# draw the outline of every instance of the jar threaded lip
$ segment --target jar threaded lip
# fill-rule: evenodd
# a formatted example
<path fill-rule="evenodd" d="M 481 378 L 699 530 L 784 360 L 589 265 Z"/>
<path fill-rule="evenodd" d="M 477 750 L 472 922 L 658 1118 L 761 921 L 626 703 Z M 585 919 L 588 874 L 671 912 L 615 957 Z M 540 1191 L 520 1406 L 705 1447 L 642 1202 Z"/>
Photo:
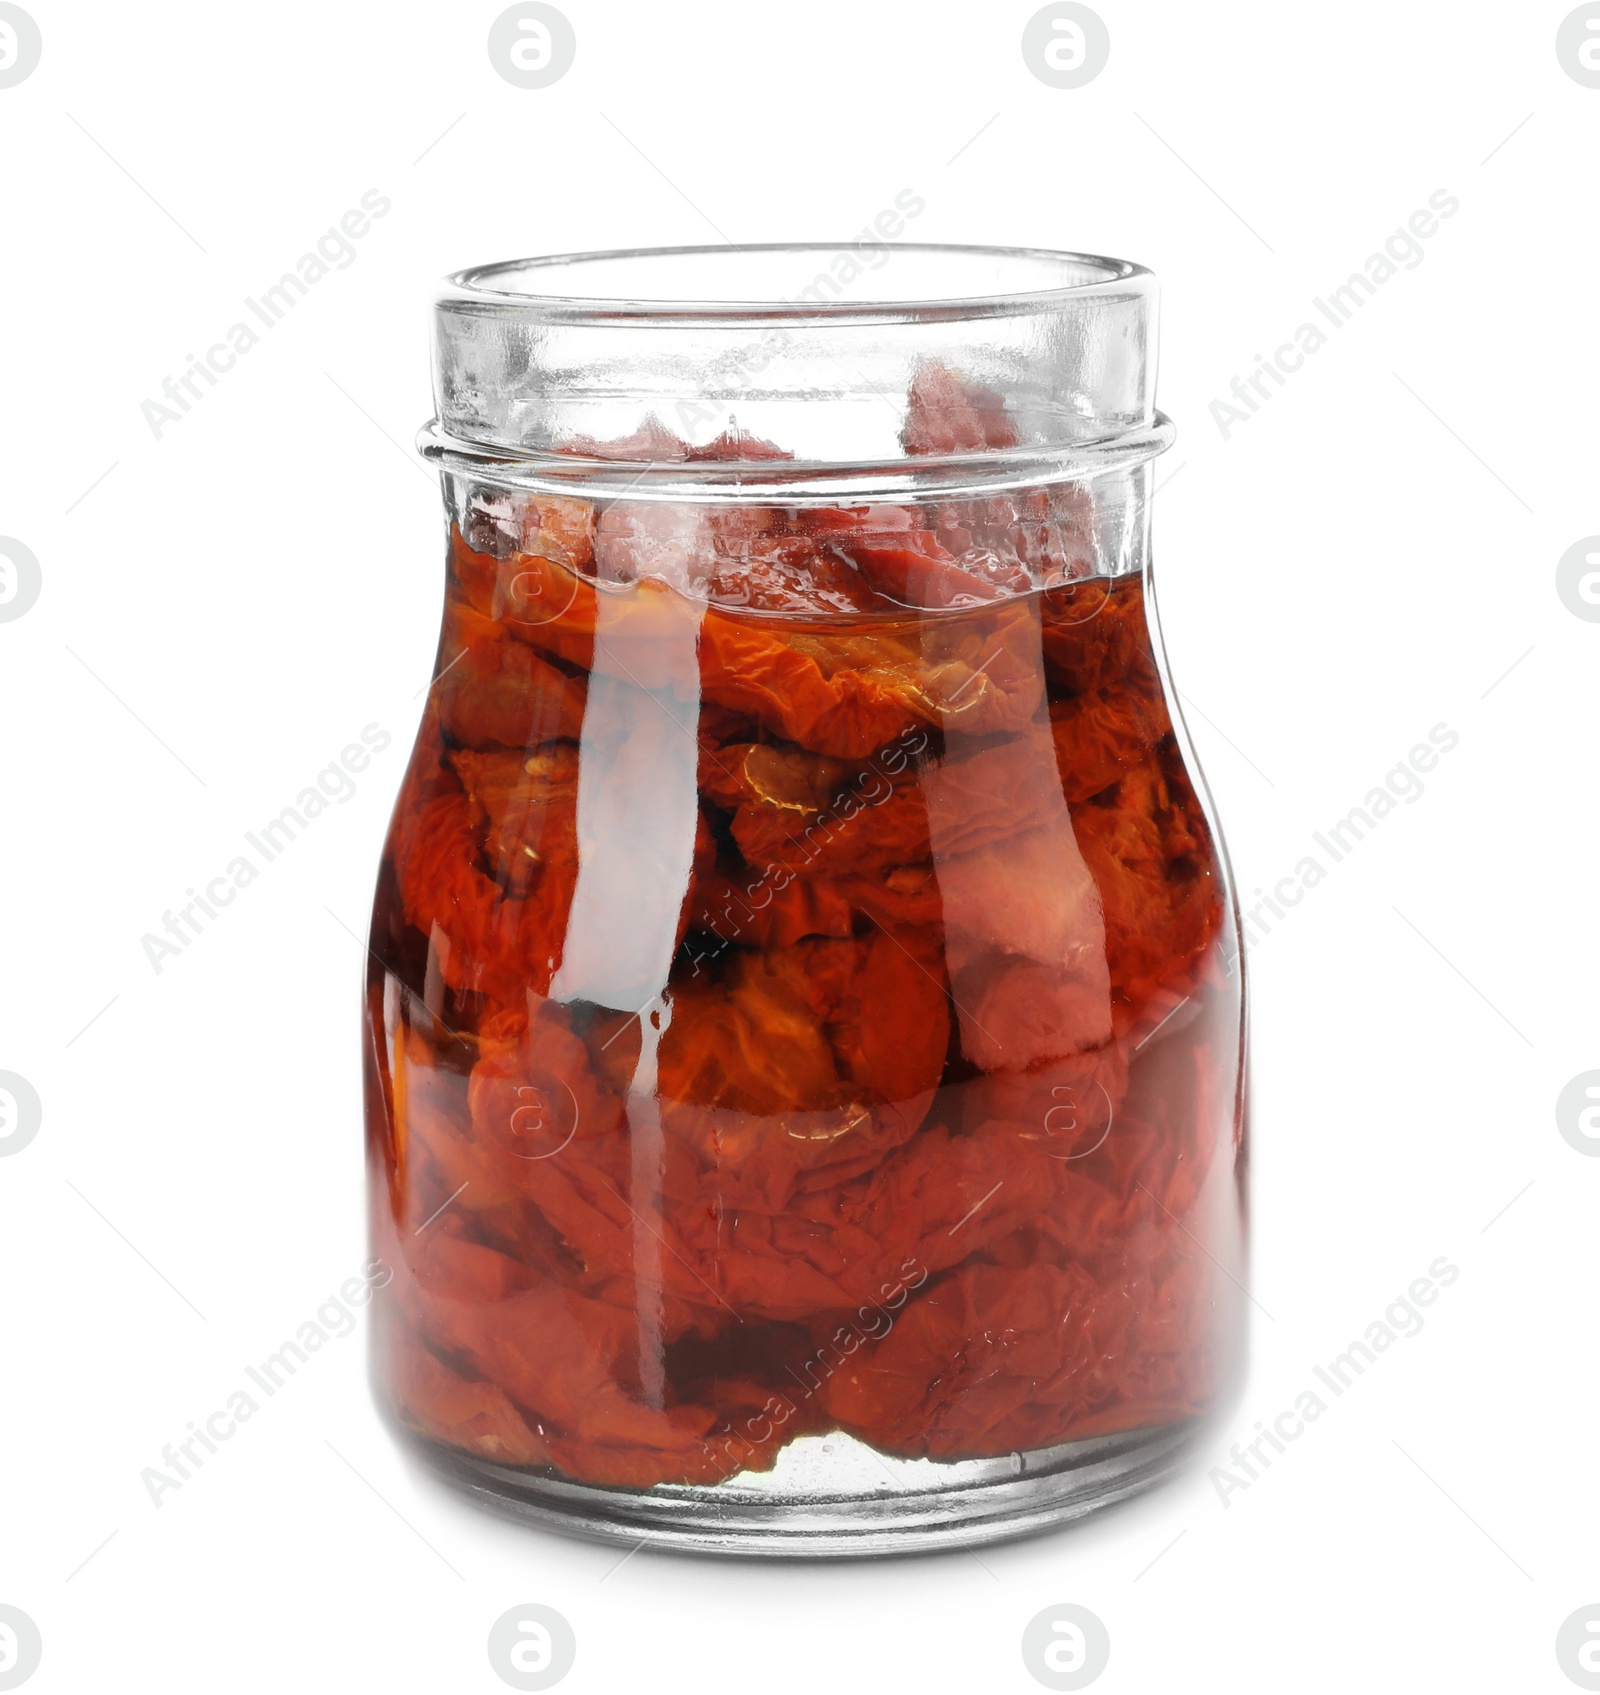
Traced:
<path fill-rule="evenodd" d="M 464 269 L 443 283 L 433 308 L 436 420 L 423 444 L 430 458 L 540 467 L 564 482 L 594 460 L 675 499 L 668 485 L 709 487 L 732 478 L 746 486 L 863 484 L 875 471 L 893 483 L 999 485 L 1017 487 L 1059 476 L 1095 475 L 1154 456 L 1171 438 L 1154 405 L 1158 284 L 1148 269 L 1128 261 L 1047 248 L 869 240 L 870 229 L 854 242 L 636 248 L 506 261 Z M 653 462 L 682 460 L 670 477 Z"/>

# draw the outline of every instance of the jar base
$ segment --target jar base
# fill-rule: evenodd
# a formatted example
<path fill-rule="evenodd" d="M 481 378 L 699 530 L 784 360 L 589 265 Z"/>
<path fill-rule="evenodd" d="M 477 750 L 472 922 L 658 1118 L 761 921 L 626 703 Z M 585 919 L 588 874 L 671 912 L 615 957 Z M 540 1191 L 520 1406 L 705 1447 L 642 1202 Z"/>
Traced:
<path fill-rule="evenodd" d="M 580 1538 L 704 1554 L 791 1558 L 855 1558 L 973 1548 L 1042 1533 L 1145 1491 L 1181 1465 L 1213 1420 L 1203 1417 L 989 1459 L 949 1463 L 891 1459 L 843 1434 L 807 1437 L 790 1443 L 771 1472 L 745 1472 L 714 1486 L 659 1485 L 646 1491 L 585 1485 L 539 1471 L 507 1466 L 404 1432 L 405 1441 L 434 1474 L 488 1510 L 527 1524 Z"/>

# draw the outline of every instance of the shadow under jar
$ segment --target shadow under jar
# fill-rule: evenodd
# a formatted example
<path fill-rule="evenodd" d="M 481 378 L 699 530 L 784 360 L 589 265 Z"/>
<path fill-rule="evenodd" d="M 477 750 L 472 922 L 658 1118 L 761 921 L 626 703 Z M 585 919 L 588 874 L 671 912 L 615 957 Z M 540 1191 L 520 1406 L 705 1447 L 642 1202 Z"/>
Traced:
<path fill-rule="evenodd" d="M 1145 1487 L 1174 1464 L 1238 1379 L 1243 1357 L 1244 1027 L 1236 912 L 1223 851 L 1176 710 L 1154 622 L 1148 549 L 1150 472 L 1172 429 L 1154 408 L 1155 282 L 1135 264 L 1035 250 L 892 246 L 864 265 L 821 246 L 596 254 L 488 266 L 450 279 L 435 308 L 436 418 L 421 438 L 445 488 L 449 571 L 436 672 L 382 862 L 372 930 L 365 1053 L 374 1250 L 393 1272 L 374 1309 L 376 1392 L 407 1444 L 486 1505 L 575 1532 L 711 1551 L 849 1556 L 981 1543 L 1045 1528 Z"/>

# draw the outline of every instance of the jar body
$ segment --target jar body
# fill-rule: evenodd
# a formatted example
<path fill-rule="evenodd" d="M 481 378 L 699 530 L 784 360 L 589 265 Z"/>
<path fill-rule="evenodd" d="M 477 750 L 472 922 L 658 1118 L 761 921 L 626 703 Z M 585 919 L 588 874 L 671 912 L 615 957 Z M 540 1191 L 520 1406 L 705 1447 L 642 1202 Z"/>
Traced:
<path fill-rule="evenodd" d="M 375 1303 L 375 1386 L 394 1423 L 439 1469 L 492 1505 L 567 1529 L 709 1549 L 846 1554 L 988 1540 L 1054 1523 L 1138 1488 L 1169 1466 L 1235 1382 L 1243 1352 L 1243 1006 L 1229 877 L 1173 712 L 1143 570 L 1103 570 L 1092 491 L 1074 479 L 996 494 L 821 505 L 612 499 L 533 491 L 450 471 L 447 604 L 435 678 L 384 856 L 373 923 L 366 1051 L 374 1249 L 395 1273 Z"/>

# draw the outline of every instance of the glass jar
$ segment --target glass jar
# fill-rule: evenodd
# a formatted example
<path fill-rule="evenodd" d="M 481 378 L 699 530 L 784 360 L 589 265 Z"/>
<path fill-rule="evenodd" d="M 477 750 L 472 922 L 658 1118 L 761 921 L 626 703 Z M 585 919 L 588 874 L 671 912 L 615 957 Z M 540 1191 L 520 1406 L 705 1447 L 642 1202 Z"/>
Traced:
<path fill-rule="evenodd" d="M 379 873 L 365 1042 L 374 1250 L 394 1272 L 374 1310 L 376 1392 L 402 1438 L 472 1496 L 515 1515 L 579 1533 L 752 1554 L 854 1554 L 980 1543 L 1040 1529 L 1142 1489 L 1174 1464 L 1237 1379 L 1243 1355 L 1244 1025 L 1236 911 L 1224 854 L 1168 684 L 1151 603 L 1149 478 L 1172 427 L 1154 408 L 1156 285 L 1138 265 L 1060 252 L 927 246 L 781 247 L 578 255 L 483 267 L 449 279 L 435 309 L 436 417 L 420 438 L 444 485 L 449 565 L 437 669 Z"/>

